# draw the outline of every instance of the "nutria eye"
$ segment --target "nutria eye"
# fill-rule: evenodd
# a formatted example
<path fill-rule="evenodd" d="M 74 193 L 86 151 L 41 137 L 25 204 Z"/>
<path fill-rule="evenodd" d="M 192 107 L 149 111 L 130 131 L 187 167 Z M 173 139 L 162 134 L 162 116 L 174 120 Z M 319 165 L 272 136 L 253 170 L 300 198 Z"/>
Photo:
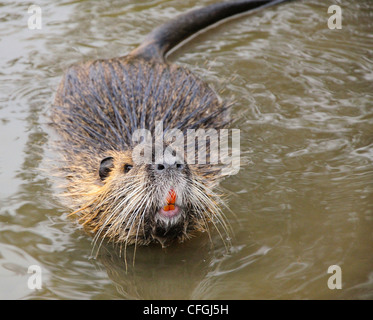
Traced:
<path fill-rule="evenodd" d="M 102 160 L 100 164 L 99 173 L 100 178 L 102 181 L 106 178 L 107 178 L 109 174 L 114 167 L 114 161 L 113 157 L 107 157 Z"/>
<path fill-rule="evenodd" d="M 127 163 L 124 167 L 124 173 L 127 173 L 131 170 L 133 166 L 128 164 Z"/>

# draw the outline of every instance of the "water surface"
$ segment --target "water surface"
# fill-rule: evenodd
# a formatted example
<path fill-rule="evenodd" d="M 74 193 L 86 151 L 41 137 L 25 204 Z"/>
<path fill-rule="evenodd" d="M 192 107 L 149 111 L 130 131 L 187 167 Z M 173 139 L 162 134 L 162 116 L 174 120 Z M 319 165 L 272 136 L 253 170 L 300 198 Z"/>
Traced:
<path fill-rule="evenodd" d="M 127 53 L 137 45 L 152 28 L 181 12 L 215 2 L 210 0 L 162 1 L 63 1 L 40 1 L 42 12 L 42 30 L 27 29 L 29 1 L 0 2 L 0 299 L 7 299 L 252 299 L 373 299 L 373 3 L 369 0 L 340 2 L 343 17 L 342 30 L 330 30 L 327 26 L 329 2 L 320 0 L 296 1 L 224 23 L 196 37 L 170 55 L 169 59 L 189 68 L 218 90 L 224 99 L 236 99 L 233 116 L 239 119 L 235 127 L 241 129 L 241 149 L 246 164 L 237 175 L 227 178 L 223 183 L 232 213 L 225 211 L 235 232 L 228 252 L 217 234 L 213 234 L 213 247 L 205 234 L 186 243 L 163 250 L 158 245 L 137 249 L 134 268 L 132 264 L 132 251 L 128 249 L 128 270 L 123 259 L 109 246 L 103 246 L 95 260 L 90 238 L 65 216 L 68 210 L 57 201 L 52 179 L 39 171 L 50 152 L 48 146 L 49 133 L 43 125 L 63 70 L 71 64 L 89 59 L 113 57 Z M 29 265 L 39 265 L 42 270 L 42 290 L 32 290 L 27 287 Z M 342 271 L 342 290 L 332 290 L 327 287 L 330 265 L 339 265 Z"/>

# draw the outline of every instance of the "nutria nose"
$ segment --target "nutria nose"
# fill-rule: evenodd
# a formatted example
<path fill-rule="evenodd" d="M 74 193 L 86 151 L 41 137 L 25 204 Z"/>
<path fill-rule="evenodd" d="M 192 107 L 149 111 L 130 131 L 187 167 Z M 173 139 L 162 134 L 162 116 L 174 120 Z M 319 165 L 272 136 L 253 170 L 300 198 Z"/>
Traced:
<path fill-rule="evenodd" d="M 162 162 L 164 163 L 156 164 L 155 164 L 154 168 L 156 172 L 160 173 L 164 172 L 168 170 L 175 170 L 179 171 L 183 170 L 184 166 L 184 164 L 177 162 L 172 163 L 174 164 L 170 164 L 166 162 Z"/>

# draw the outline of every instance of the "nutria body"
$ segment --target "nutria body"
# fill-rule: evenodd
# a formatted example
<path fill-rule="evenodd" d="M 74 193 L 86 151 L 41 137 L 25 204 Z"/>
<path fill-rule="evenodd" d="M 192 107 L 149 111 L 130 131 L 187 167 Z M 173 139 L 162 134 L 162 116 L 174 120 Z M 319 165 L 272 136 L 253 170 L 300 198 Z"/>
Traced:
<path fill-rule="evenodd" d="M 66 191 L 72 211 L 86 230 L 94 234 L 96 240 L 104 239 L 124 245 L 133 244 L 145 245 L 158 240 L 164 247 L 175 240 L 183 241 L 199 231 L 209 231 L 210 224 L 223 233 L 228 231 L 221 209 L 222 201 L 216 189 L 222 177 L 222 165 L 202 164 L 188 164 L 183 157 L 176 157 L 169 161 L 164 158 L 158 160 L 155 148 L 151 149 L 152 163 L 135 162 L 133 151 L 140 141 L 133 141 L 134 132 L 139 129 L 146 129 L 155 134 L 157 123 L 162 123 L 164 130 L 161 134 L 175 128 L 185 133 L 188 129 L 225 128 L 229 122 L 227 115 L 230 105 L 223 102 L 211 88 L 188 70 L 166 61 L 165 54 L 175 45 L 197 31 L 222 19 L 247 10 L 282 1 L 237 1 L 231 3 L 217 4 L 185 14 L 154 30 L 141 45 L 127 56 L 104 60 L 96 60 L 74 65 L 67 70 L 58 88 L 51 114 L 52 123 L 60 138 L 57 145 L 62 154 L 60 172 L 66 179 Z"/>
<path fill-rule="evenodd" d="M 209 208 L 203 206 L 203 196 L 213 189 L 219 168 L 214 169 L 209 166 L 185 165 L 182 169 L 170 167 L 162 171 L 157 169 L 155 164 L 135 165 L 132 156 L 133 145 L 131 136 L 136 128 L 148 128 L 153 132 L 157 121 L 162 121 L 164 128 L 178 128 L 183 131 L 197 124 L 199 128 L 213 126 L 218 127 L 226 124 L 221 118 L 225 108 L 211 89 L 187 70 L 175 65 L 163 64 L 138 58 L 120 58 L 109 60 L 100 60 L 74 66 L 67 71 L 64 81 L 58 90 L 52 117 L 56 128 L 63 139 L 60 142 L 61 150 L 65 150 L 63 172 L 68 175 L 68 192 L 80 221 L 87 229 L 106 237 L 116 242 L 147 244 L 156 239 L 166 245 L 165 241 L 177 237 L 181 241 L 191 236 L 193 230 L 203 230 L 217 209 L 213 201 L 219 201 L 211 191 Z M 182 212 L 178 213 L 178 219 L 169 227 L 167 221 L 156 221 L 159 209 L 166 205 L 167 195 L 172 188 L 177 194 L 176 204 Z M 205 215 L 211 210 L 209 218 L 202 216 L 199 210 Z M 190 201 L 193 193 L 200 198 Z M 190 182 L 201 183 L 200 187 Z"/>

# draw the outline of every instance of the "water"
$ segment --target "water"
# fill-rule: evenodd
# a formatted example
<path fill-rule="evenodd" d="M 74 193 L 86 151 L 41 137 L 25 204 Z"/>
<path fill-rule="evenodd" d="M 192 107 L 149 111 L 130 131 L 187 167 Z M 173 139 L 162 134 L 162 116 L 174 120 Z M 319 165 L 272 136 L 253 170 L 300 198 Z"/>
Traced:
<path fill-rule="evenodd" d="M 0 2 L 0 299 L 116 299 L 127 298 L 170 299 L 373 299 L 373 35 L 373 3 L 369 0 L 340 2 L 343 17 L 341 30 L 330 30 L 327 26 L 329 3 L 320 0 L 298 1 L 230 21 L 196 37 L 170 55 L 169 59 L 188 67 L 222 93 L 223 98 L 237 100 L 233 114 L 239 120 L 235 127 L 241 128 L 241 149 L 247 163 L 238 174 L 223 181 L 233 214 L 225 211 L 235 232 L 228 252 L 217 234 L 213 234 L 213 247 L 204 233 L 184 244 L 163 250 L 158 246 L 138 248 L 134 267 L 132 250 L 128 250 L 127 263 L 109 246 L 103 246 L 96 260 L 90 238 L 66 217 L 67 210 L 55 199 L 52 180 L 38 170 L 49 153 L 45 117 L 64 68 L 76 62 L 94 58 L 107 58 L 125 54 L 135 47 L 152 28 L 185 10 L 215 2 L 211 1 L 150 1 L 140 4 L 135 1 L 42 1 L 42 30 L 29 30 L 27 26 L 29 1 Z M 29 265 L 40 265 L 42 273 L 42 290 L 32 290 L 27 287 Z M 336 264 L 342 269 L 342 289 L 328 289 L 328 267 Z"/>

